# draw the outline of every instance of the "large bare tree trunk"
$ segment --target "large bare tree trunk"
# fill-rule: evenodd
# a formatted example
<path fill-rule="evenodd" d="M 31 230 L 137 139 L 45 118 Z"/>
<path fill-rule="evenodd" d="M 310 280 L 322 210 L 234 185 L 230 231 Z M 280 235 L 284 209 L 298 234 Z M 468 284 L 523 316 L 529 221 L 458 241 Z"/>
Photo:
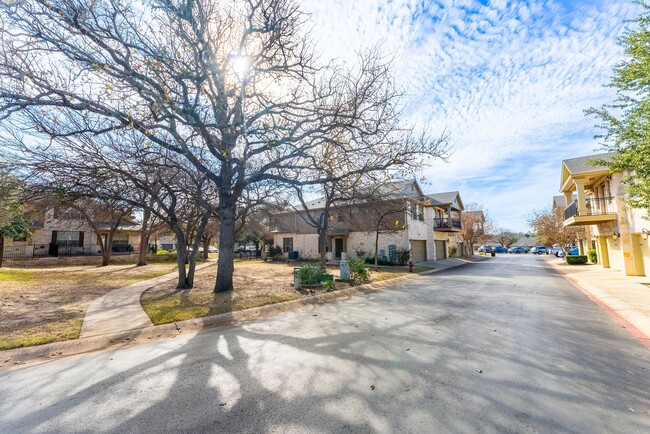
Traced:
<path fill-rule="evenodd" d="M 146 256 L 148 251 L 149 243 L 149 235 L 148 223 L 151 215 L 151 211 L 145 207 L 143 214 L 143 220 L 142 224 L 140 240 L 139 245 L 139 252 L 137 266 L 143 266 L 147 265 L 147 261 Z"/>
<path fill-rule="evenodd" d="M 109 231 L 104 241 L 104 245 L 102 249 L 102 266 L 108 266 L 110 262 L 111 256 L 111 252 L 113 235 L 113 231 Z"/>
<path fill-rule="evenodd" d="M 225 292 L 233 290 L 234 262 L 235 228 L 236 221 L 235 202 L 231 200 L 232 204 L 225 201 L 220 201 L 220 231 L 219 248 L 218 267 L 215 287 L 213 292 Z"/>
<path fill-rule="evenodd" d="M 325 268 L 326 267 L 327 257 L 327 238 L 325 230 L 321 229 L 318 234 L 318 242 L 320 246 L 320 257 L 319 255 L 321 267 Z"/>

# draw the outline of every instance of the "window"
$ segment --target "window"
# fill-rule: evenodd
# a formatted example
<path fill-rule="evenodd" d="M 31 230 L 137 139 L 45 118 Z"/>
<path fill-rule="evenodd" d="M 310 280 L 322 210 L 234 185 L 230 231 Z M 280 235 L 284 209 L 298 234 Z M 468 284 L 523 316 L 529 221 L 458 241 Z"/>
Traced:
<path fill-rule="evenodd" d="M 16 242 L 23 242 L 27 241 L 27 236 L 25 235 L 23 236 L 21 236 L 13 237 L 13 241 Z"/>
<path fill-rule="evenodd" d="M 63 246 L 76 246 L 83 247 L 84 234 L 83 232 L 75 231 L 58 231 L 56 235 L 56 244 Z M 53 232 L 53 239 L 54 237 L 54 230 Z"/>
<path fill-rule="evenodd" d="M 289 238 L 283 238 L 283 252 L 288 252 L 293 251 L 293 238 L 291 237 L 287 237 Z"/>
<path fill-rule="evenodd" d="M 345 221 L 345 217 L 343 213 L 340 212 L 336 214 L 336 221 L 339 222 L 343 222 Z"/>

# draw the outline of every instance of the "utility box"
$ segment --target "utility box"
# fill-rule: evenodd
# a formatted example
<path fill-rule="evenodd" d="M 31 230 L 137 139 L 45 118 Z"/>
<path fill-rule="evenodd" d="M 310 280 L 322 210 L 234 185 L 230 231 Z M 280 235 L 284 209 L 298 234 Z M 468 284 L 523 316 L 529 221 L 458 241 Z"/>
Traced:
<path fill-rule="evenodd" d="M 350 272 L 349 267 L 347 262 L 342 261 L 340 264 L 340 279 L 345 281 L 346 280 L 350 280 Z"/>

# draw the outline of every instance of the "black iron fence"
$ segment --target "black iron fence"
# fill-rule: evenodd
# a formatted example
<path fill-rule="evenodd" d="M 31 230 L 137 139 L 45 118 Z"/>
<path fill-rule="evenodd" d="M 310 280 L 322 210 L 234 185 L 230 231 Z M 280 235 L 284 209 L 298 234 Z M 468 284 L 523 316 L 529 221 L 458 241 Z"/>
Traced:
<path fill-rule="evenodd" d="M 441 228 L 454 229 L 461 229 L 461 223 L 460 219 L 446 218 L 434 218 L 434 228 L 443 229 Z"/>
<path fill-rule="evenodd" d="M 589 198 L 585 199 L 585 209 L 582 213 L 579 211 L 577 202 L 574 202 L 564 210 L 565 220 L 577 216 L 589 216 L 611 214 L 615 214 L 614 203 L 614 197 L 604 197 L 602 198 Z"/>
<path fill-rule="evenodd" d="M 80 246 L 67 243 L 56 244 L 51 243 L 47 244 L 21 245 L 3 246 L 3 257 L 5 260 L 14 259 L 28 259 L 47 256 L 59 257 L 68 256 L 96 256 L 101 255 L 101 249 L 100 245 L 96 244 Z M 130 244 L 118 243 L 114 243 L 111 250 L 112 255 L 126 255 L 137 254 L 140 252 Z"/>

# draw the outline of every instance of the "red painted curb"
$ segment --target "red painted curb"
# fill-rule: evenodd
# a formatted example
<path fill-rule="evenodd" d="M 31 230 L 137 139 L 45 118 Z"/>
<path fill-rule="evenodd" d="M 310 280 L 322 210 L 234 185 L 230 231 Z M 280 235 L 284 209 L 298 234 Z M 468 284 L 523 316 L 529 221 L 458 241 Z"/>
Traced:
<path fill-rule="evenodd" d="M 575 279 L 568 276 L 554 264 L 550 262 L 547 262 L 557 273 L 577 288 L 593 302 L 612 317 L 617 322 L 623 327 L 630 332 L 630 334 L 649 350 L 650 350 L 650 336 L 647 336 L 632 324 L 615 311 L 613 310 L 603 302 L 592 294 L 586 289 Z"/>

